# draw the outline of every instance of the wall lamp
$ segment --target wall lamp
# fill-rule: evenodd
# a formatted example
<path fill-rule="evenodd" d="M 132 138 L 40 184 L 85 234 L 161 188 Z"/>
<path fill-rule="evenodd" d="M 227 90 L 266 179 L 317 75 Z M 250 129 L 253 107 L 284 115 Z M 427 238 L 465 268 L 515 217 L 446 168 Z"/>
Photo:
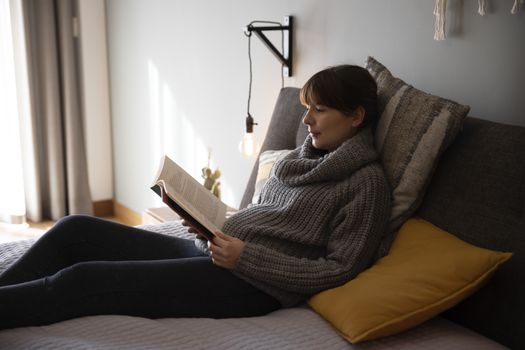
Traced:
<path fill-rule="evenodd" d="M 259 148 L 253 136 L 253 126 L 257 125 L 250 113 L 251 90 L 252 84 L 252 76 L 251 37 L 254 33 L 274 55 L 282 65 L 282 81 L 284 86 L 284 76 L 288 77 L 292 76 L 293 51 L 293 16 L 285 16 L 282 24 L 278 22 L 256 20 L 251 22 L 243 29 L 244 33 L 248 38 L 248 50 L 250 77 L 249 84 L 246 123 L 246 131 L 239 145 L 239 151 L 246 156 L 252 156 L 256 154 Z M 267 37 L 264 32 L 281 31 L 281 51 L 278 50 Z"/>
<path fill-rule="evenodd" d="M 244 28 L 244 32 L 246 36 L 250 37 L 253 32 L 258 37 L 259 37 L 265 45 L 283 65 L 283 75 L 287 77 L 292 76 L 293 50 L 292 51 L 293 43 L 293 16 L 284 16 L 284 25 L 276 22 L 262 21 L 253 21 Z M 284 34 L 283 43 L 283 52 L 281 53 L 269 40 L 263 32 L 280 31 Z M 274 24 L 270 26 L 255 26 L 254 23 Z"/>

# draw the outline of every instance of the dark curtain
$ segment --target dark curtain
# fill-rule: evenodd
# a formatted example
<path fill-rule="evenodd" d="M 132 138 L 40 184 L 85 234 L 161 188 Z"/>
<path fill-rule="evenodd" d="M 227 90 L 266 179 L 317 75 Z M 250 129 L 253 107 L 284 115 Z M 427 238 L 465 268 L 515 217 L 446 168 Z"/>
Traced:
<path fill-rule="evenodd" d="M 23 0 L 22 5 L 24 16 L 30 102 L 29 114 L 22 119 L 24 156 L 24 175 L 27 218 L 36 222 L 46 219 L 57 219 L 68 214 L 92 214 L 93 210 L 88 180 L 88 173 L 83 128 L 79 49 L 78 36 L 74 23 L 76 17 L 77 5 L 75 0 Z"/>

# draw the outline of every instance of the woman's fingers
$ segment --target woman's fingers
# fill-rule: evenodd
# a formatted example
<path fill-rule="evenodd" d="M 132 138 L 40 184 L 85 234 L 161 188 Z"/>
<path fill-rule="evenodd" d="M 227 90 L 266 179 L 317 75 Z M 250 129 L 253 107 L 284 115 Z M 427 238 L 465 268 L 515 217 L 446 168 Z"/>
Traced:
<path fill-rule="evenodd" d="M 181 222 L 182 225 L 186 227 L 187 227 L 188 232 L 199 235 L 199 232 L 187 221 L 183 219 Z"/>
<path fill-rule="evenodd" d="M 234 240 L 234 237 L 228 235 L 223 233 L 224 232 L 218 231 L 213 232 L 215 233 L 216 237 L 219 237 L 219 240 L 226 241 L 230 241 Z"/>
<path fill-rule="evenodd" d="M 244 248 L 244 242 L 238 239 L 231 236 L 225 234 L 219 231 L 215 232 L 216 237 L 209 245 L 209 249 L 214 263 L 219 266 L 227 268 L 232 269 L 236 266 L 238 260 Z"/>

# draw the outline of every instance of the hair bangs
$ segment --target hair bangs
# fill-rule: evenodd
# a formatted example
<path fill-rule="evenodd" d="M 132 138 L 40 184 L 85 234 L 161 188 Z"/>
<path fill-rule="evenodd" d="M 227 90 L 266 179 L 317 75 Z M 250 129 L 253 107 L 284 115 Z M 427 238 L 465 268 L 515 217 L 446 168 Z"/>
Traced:
<path fill-rule="evenodd" d="M 314 82 L 312 79 L 308 80 L 300 91 L 300 101 L 303 106 L 308 107 L 316 103 L 318 103 L 318 97 L 316 92 L 314 88 Z"/>

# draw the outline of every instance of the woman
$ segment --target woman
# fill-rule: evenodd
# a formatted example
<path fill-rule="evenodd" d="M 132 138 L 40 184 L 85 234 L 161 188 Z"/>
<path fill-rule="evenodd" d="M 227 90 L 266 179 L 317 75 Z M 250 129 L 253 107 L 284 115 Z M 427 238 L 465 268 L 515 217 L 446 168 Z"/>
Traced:
<path fill-rule="evenodd" d="M 201 240 L 186 240 L 150 232 L 86 216 L 72 216 L 63 218 L 11 267 L 0 276 L 0 328 L 47 324 L 80 316 L 106 314 L 122 314 L 154 318 L 167 317 L 238 317 L 262 315 L 282 307 L 292 306 L 323 290 L 341 285 L 354 277 L 370 264 L 381 239 L 390 213 L 390 191 L 375 151 L 371 129 L 376 119 L 376 83 L 365 69 L 356 66 L 344 65 L 326 69 L 312 76 L 301 90 L 301 101 L 308 109 L 303 120 L 310 132 L 303 145 L 275 164 L 272 175 L 262 190 L 259 203 L 236 213 L 227 220 L 222 230 L 208 246 Z"/>

